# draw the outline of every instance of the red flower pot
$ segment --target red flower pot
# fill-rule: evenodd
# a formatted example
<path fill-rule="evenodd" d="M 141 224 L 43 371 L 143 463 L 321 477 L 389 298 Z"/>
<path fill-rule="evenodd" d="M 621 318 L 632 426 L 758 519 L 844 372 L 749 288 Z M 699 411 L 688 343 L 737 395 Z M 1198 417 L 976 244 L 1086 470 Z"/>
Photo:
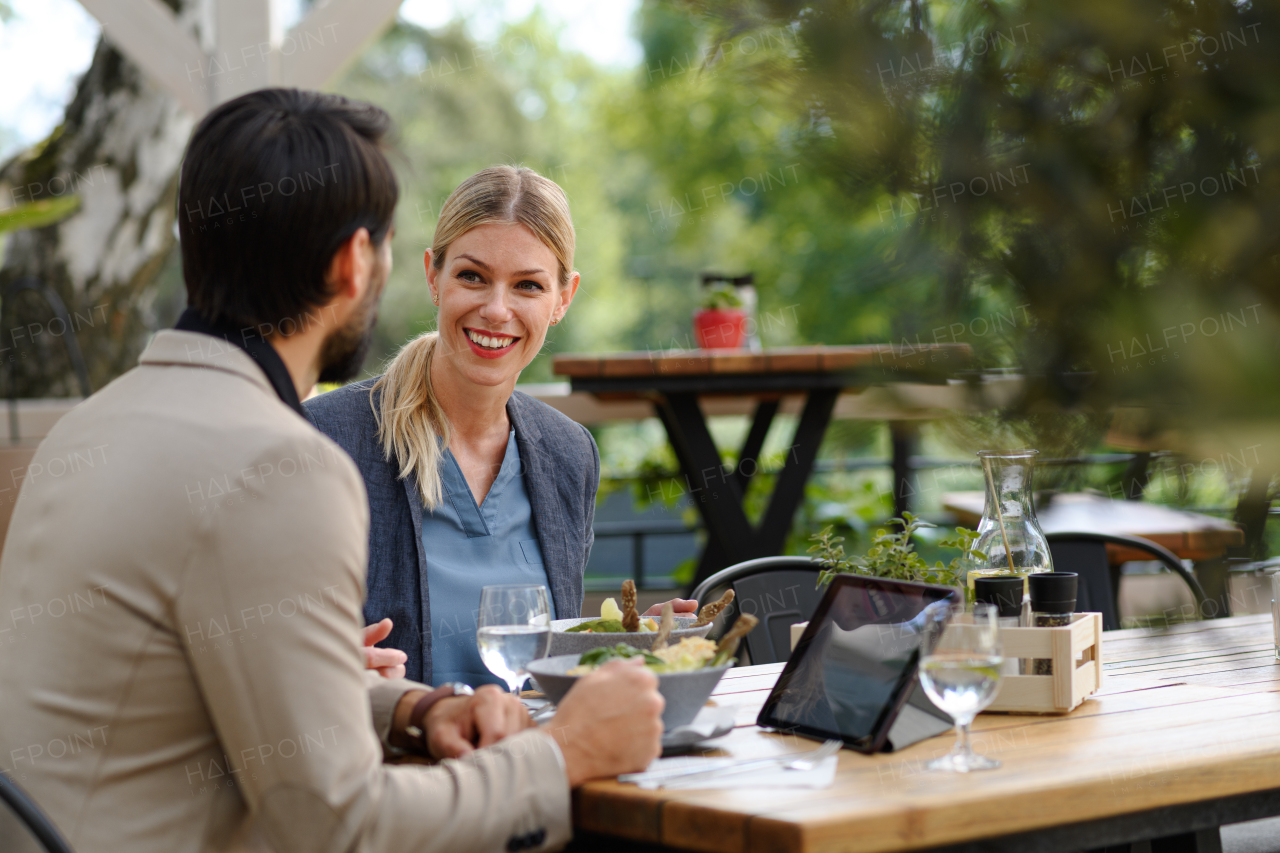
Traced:
<path fill-rule="evenodd" d="M 696 311 L 693 318 L 695 337 L 699 347 L 707 349 L 725 349 L 740 348 L 745 341 L 747 315 L 742 308 L 729 308 L 727 309 L 700 309 Z"/>

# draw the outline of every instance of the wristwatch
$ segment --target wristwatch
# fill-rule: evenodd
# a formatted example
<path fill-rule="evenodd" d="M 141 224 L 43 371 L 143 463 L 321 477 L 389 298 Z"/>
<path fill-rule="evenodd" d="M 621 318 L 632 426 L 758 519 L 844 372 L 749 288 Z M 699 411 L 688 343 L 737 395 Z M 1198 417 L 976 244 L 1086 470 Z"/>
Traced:
<path fill-rule="evenodd" d="M 448 682 L 437 687 L 418 700 L 411 711 L 405 733 L 423 754 L 429 754 L 425 724 L 425 717 L 432 706 L 442 699 L 457 696 L 470 696 L 475 694 L 472 686 L 459 682 Z"/>

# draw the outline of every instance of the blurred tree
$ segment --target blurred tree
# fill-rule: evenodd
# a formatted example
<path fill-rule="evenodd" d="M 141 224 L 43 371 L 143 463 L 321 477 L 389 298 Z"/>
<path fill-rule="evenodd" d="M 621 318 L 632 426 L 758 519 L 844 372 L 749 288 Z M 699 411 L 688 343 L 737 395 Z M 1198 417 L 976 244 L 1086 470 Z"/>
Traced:
<path fill-rule="evenodd" d="M 22 277 L 32 276 L 51 286 L 65 302 L 73 319 L 70 330 L 52 322 L 47 305 L 31 295 L 18 295 L 6 309 L 9 327 L 0 331 L 0 352 L 18 397 L 79 395 L 62 336 L 75 334 L 87 362 L 95 389 L 134 365 L 148 331 L 156 325 L 151 314 L 152 284 L 176 240 L 174 229 L 177 168 L 193 121 L 172 99 L 148 82 L 139 70 L 104 40 L 100 40 L 90 67 L 79 82 L 63 120 L 47 139 L 0 166 L 0 186 L 13 204 L 79 195 L 80 209 L 65 220 L 9 235 L 0 272 L 0 292 Z M 166 0 L 188 26 L 194 27 L 199 0 Z"/>
<path fill-rule="evenodd" d="M 699 74 L 721 75 L 789 107 L 806 169 L 843 194 L 846 208 L 839 220 L 891 231 L 881 250 L 896 263 L 877 265 L 907 307 L 900 332 L 929 342 L 956 327 L 972 335 L 1012 311 L 1009 353 L 1035 377 L 1023 410 L 1049 404 L 1106 406 L 1117 401 L 1154 404 L 1187 420 L 1273 416 L 1280 412 L 1280 380 L 1273 369 L 1280 289 L 1276 287 L 1280 176 L 1270 167 L 1280 135 L 1280 9 L 1270 3 L 1087 0 L 1078 3 L 890 0 L 692 0 L 678 4 L 654 0 L 646 14 L 682 12 L 705 34 L 690 54 Z M 738 61 L 722 47 L 781 32 L 792 36 L 791 47 L 772 51 L 770 65 Z M 925 294 L 929 310 L 910 313 Z"/>

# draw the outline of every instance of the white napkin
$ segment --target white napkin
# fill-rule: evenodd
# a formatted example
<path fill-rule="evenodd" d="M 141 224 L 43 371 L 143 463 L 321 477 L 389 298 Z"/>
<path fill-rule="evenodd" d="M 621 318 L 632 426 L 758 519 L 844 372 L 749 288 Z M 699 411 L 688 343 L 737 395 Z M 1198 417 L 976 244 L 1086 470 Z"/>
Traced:
<path fill-rule="evenodd" d="M 642 789 L 692 789 L 785 788 L 820 789 L 830 787 L 834 780 L 838 763 L 838 756 L 830 756 L 808 771 L 786 770 L 779 767 L 768 767 L 720 775 L 710 778 L 694 779 L 676 778 L 670 779 L 646 778 L 648 773 L 685 767 L 709 770 L 737 763 L 740 759 L 724 758 L 680 757 L 656 759 L 643 773 L 620 777 L 619 781 L 632 782 Z"/>

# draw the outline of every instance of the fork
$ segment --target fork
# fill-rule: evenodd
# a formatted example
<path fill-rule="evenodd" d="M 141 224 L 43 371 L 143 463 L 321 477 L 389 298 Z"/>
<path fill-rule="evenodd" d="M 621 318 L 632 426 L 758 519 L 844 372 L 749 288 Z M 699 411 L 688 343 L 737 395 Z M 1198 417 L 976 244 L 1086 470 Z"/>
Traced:
<path fill-rule="evenodd" d="M 619 781 L 628 782 L 657 781 L 666 786 L 669 781 L 674 781 L 678 787 L 690 782 L 699 782 L 722 775 L 729 775 L 745 771 L 770 768 L 803 771 L 811 770 L 827 758 L 837 753 L 843 745 L 842 740 L 826 740 L 818 749 L 798 755 L 792 754 L 760 759 L 753 759 L 708 769 L 681 768 L 677 770 L 624 775 L 619 777 Z"/>

